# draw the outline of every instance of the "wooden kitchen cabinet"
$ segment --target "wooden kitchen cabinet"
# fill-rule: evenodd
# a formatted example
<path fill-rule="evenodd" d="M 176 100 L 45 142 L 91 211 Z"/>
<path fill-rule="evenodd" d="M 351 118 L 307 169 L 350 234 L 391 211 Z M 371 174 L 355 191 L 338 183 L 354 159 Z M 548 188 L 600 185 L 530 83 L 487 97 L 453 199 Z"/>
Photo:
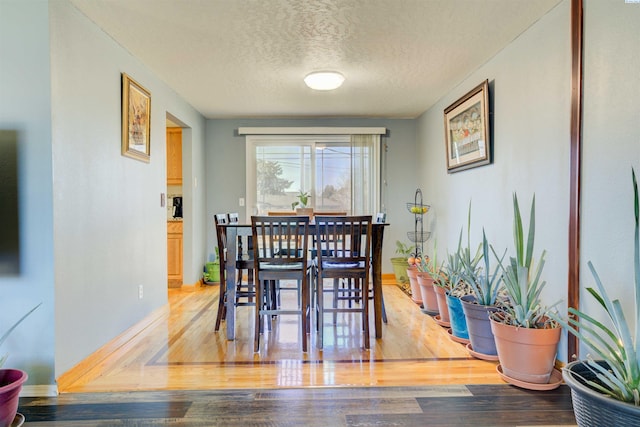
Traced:
<path fill-rule="evenodd" d="M 181 287 L 183 283 L 183 223 L 180 221 L 169 221 L 167 224 L 167 240 L 168 272 L 168 287 L 172 288 L 177 287 Z"/>
<path fill-rule="evenodd" d="M 182 128 L 166 128 L 166 140 L 167 148 L 166 146 L 167 158 L 167 185 L 182 185 Z"/>

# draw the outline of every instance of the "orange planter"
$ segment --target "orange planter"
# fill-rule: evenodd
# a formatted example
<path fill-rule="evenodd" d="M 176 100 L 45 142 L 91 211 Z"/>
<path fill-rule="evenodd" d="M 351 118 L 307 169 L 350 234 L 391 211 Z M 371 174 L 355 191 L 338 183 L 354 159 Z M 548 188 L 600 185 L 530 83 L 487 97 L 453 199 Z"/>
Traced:
<path fill-rule="evenodd" d="M 409 278 L 410 285 L 411 291 L 411 297 L 413 301 L 417 304 L 422 304 L 422 298 L 420 288 L 417 279 L 418 270 L 415 266 L 411 266 L 407 268 L 407 274 Z"/>
<path fill-rule="evenodd" d="M 446 289 L 440 286 L 434 284 L 433 287 L 436 294 L 437 300 L 438 309 L 439 311 L 440 321 L 446 323 L 450 323 L 449 311 L 446 299 Z"/>
<path fill-rule="evenodd" d="M 537 329 L 512 326 L 490 319 L 502 372 L 506 376 L 523 382 L 535 384 L 547 384 L 551 377 L 554 367 L 558 343 L 560 339 L 561 327 L 546 329 Z"/>
<path fill-rule="evenodd" d="M 433 284 L 434 280 L 428 273 L 424 272 L 418 272 L 417 278 L 421 293 L 424 311 L 430 313 L 437 314 L 439 311 L 436 294 L 433 288 Z"/>

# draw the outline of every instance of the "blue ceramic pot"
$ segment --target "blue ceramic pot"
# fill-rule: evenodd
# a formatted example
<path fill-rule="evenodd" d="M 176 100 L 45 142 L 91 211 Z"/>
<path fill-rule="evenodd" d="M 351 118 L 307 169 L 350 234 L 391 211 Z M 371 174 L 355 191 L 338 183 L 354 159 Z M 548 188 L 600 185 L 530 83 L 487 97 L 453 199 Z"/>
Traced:
<path fill-rule="evenodd" d="M 472 347 L 475 352 L 492 356 L 497 356 L 497 351 L 493 334 L 489 318 L 490 311 L 494 311 L 496 307 L 489 307 L 475 303 L 475 296 L 469 295 L 461 298 L 462 305 L 466 318 L 470 342 Z"/>
<path fill-rule="evenodd" d="M 469 337 L 466 320 L 463 309 L 462 304 L 459 298 L 451 296 L 447 291 L 446 297 L 449 310 L 450 322 L 451 323 L 452 335 L 458 338 L 469 339 Z"/>

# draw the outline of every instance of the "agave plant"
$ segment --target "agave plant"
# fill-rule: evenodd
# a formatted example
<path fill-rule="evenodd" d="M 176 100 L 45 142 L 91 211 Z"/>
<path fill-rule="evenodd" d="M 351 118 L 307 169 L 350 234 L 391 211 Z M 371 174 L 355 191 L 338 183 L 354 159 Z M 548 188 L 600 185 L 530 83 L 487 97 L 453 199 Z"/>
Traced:
<path fill-rule="evenodd" d="M 0 347 L 8 337 L 17 326 L 27 317 L 41 305 L 41 303 L 40 303 L 24 315 L 5 332 L 0 338 Z M 0 368 L 2 367 L 8 356 L 6 354 L 1 356 L 0 357 Z"/>
<path fill-rule="evenodd" d="M 433 249 L 432 256 L 425 256 L 421 258 L 420 262 L 416 264 L 419 271 L 422 272 L 427 273 L 436 283 L 440 283 L 444 279 L 442 274 L 444 263 L 438 265 L 437 252 L 437 240 L 435 240 Z"/>
<path fill-rule="evenodd" d="M 462 276 L 463 280 L 471 286 L 474 295 L 478 304 L 488 306 L 495 306 L 497 302 L 500 289 L 502 288 L 502 278 L 500 268 L 495 268 L 491 273 L 489 246 L 484 229 L 483 230 L 482 255 L 481 259 L 484 260 L 484 268 L 475 268 L 468 258 L 461 258 L 462 263 L 464 268 Z M 497 261 L 501 264 L 507 250 Z"/>
<path fill-rule="evenodd" d="M 513 194 L 514 223 L 514 240 L 516 256 L 511 258 L 506 266 L 499 260 L 499 265 L 502 272 L 502 277 L 509 303 L 504 305 L 503 310 L 490 314 L 494 320 L 516 326 L 528 328 L 543 328 L 555 326 L 553 321 L 549 318 L 550 310 L 542 304 L 540 296 L 546 282 L 541 280 L 541 273 L 545 263 L 546 250 L 542 252 L 538 264 L 534 269 L 533 256 L 535 233 L 535 194 L 532 200 L 531 207 L 529 229 L 525 241 L 522 220 L 517 195 Z M 497 259 L 499 257 L 492 248 Z"/>
<path fill-rule="evenodd" d="M 470 201 L 468 210 L 467 233 L 467 245 L 462 248 L 462 237 L 463 231 L 461 228 L 457 249 L 455 253 L 451 253 L 447 255 L 447 262 L 445 265 L 445 273 L 448 279 L 450 289 L 463 286 L 468 289 L 468 284 L 465 283 L 464 280 L 467 269 L 469 269 L 476 273 L 478 268 L 478 265 L 483 256 L 481 243 L 479 244 L 474 256 L 471 255 L 470 240 L 471 210 L 471 203 Z M 459 296 L 467 294 L 466 290 L 461 292 Z"/>
<path fill-rule="evenodd" d="M 588 288 L 586 289 L 604 309 L 613 326 L 609 328 L 599 321 L 585 313 L 575 308 L 568 308 L 569 316 L 568 320 L 561 319 L 555 316 L 557 321 L 571 333 L 576 336 L 584 343 L 600 358 L 607 362 L 608 369 L 599 364 L 591 356 L 583 363 L 596 375 L 597 381 L 582 379 L 591 387 L 615 399 L 631 403 L 640 406 L 640 242 L 639 197 L 635 172 L 632 168 L 632 176 L 634 195 L 635 228 L 634 243 L 635 303 L 635 339 L 624 314 L 619 299 L 611 300 L 607 294 L 603 284 L 592 263 L 588 261 L 588 266 L 593 276 L 598 289 Z"/>

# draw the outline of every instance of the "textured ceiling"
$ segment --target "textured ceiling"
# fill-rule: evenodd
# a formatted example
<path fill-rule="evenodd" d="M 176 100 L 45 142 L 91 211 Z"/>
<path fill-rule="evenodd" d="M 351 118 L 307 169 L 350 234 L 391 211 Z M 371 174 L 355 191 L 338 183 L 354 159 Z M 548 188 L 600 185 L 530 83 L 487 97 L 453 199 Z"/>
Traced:
<path fill-rule="evenodd" d="M 207 118 L 256 117 L 393 117 L 412 118 L 418 116 L 562 0 L 70 0 L 75 6 L 136 57 Z M 307 73 L 319 70 L 338 70 L 347 77 L 344 85 L 335 91 L 315 92 L 305 86 L 303 80 Z"/>

